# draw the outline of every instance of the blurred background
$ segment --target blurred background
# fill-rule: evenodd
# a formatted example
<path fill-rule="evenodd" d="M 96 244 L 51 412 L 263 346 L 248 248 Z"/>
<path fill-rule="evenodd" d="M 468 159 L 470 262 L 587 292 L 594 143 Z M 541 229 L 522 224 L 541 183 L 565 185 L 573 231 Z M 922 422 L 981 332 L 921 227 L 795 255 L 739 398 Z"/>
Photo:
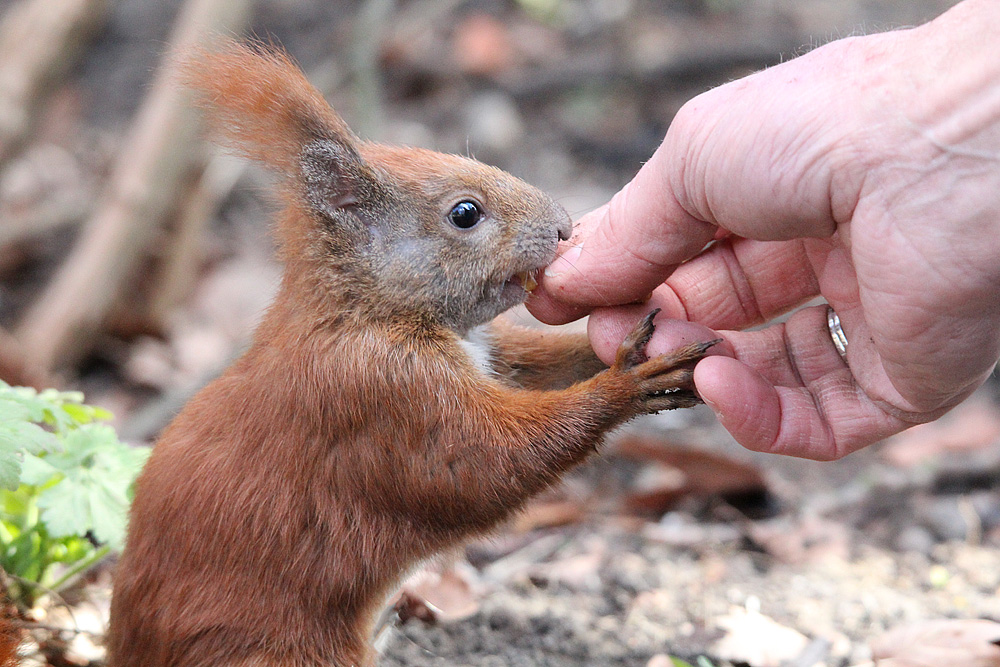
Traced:
<path fill-rule="evenodd" d="M 170 53 L 187 49 L 214 33 L 252 35 L 285 48 L 355 130 L 365 138 L 467 154 L 505 169 L 553 194 L 574 217 L 607 201 L 654 151 L 683 102 L 715 85 L 796 56 L 834 38 L 921 24 L 955 3 L 947 0 L 0 0 L 0 379 L 12 384 L 84 390 L 89 401 L 111 409 L 123 440 L 149 444 L 189 396 L 237 356 L 280 279 L 267 226 L 274 210 L 265 171 L 227 155 L 205 141 L 187 94 L 172 84 Z M 869 639 L 892 625 L 943 617 L 1000 617 L 1000 426 L 994 382 L 951 417 L 831 465 L 745 453 L 701 410 L 684 411 L 645 422 L 609 445 L 608 454 L 538 502 L 500 537 L 472 545 L 449 564 L 420 573 L 395 604 L 400 623 L 383 636 L 387 665 L 664 665 L 667 653 L 719 665 L 860 665 L 870 658 Z M 107 579 L 94 577 L 89 598 L 96 625 L 59 664 L 98 664 Z"/>

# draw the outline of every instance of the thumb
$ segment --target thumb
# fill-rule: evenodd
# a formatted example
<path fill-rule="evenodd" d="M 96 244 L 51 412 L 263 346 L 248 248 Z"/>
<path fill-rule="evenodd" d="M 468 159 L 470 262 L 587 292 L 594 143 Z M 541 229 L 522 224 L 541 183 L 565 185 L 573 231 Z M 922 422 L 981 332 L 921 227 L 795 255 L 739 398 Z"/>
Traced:
<path fill-rule="evenodd" d="M 541 286 L 547 296 L 561 302 L 585 306 L 608 306 L 631 302 L 645 297 L 682 262 L 697 254 L 714 235 L 716 226 L 694 219 L 680 206 L 670 188 L 667 167 L 672 158 L 667 153 L 667 144 L 663 144 L 630 182 L 604 206 L 583 217 L 577 222 L 574 236 L 547 269 Z"/>

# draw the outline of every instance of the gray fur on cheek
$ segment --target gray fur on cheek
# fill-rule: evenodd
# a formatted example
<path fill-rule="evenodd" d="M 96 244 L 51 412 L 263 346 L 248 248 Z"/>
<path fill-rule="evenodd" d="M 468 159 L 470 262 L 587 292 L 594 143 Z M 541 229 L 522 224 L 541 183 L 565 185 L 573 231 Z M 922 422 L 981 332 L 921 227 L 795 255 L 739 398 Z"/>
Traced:
<path fill-rule="evenodd" d="M 389 240 L 383 237 L 373 256 L 384 258 L 376 270 L 380 273 L 376 283 L 386 287 L 386 296 L 397 301 L 400 308 L 430 313 L 437 321 L 461 335 L 474 327 L 492 320 L 497 315 L 523 300 L 523 295 L 503 282 L 485 275 L 485 268 L 476 261 L 462 267 L 445 269 L 449 260 L 441 255 L 445 249 L 438 240 L 411 236 Z"/>

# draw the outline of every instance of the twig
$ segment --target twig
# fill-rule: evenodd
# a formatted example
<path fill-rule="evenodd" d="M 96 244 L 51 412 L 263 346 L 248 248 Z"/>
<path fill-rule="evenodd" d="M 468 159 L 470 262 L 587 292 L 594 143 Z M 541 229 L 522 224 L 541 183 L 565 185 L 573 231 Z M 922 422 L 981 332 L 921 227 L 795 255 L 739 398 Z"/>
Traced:
<path fill-rule="evenodd" d="M 53 84 L 72 65 L 74 58 L 86 36 L 102 23 L 107 14 L 109 4 L 108 0 L 27 0 L 11 7 L 0 24 L 0 100 L 0 163 L 14 153 L 29 132 L 37 115 L 37 107 Z"/>
<path fill-rule="evenodd" d="M 519 549 L 491 563 L 482 570 L 483 580 L 492 582 L 503 581 L 510 578 L 513 573 L 523 570 L 529 565 L 541 562 L 551 557 L 566 545 L 570 539 L 564 535 L 556 533 L 542 536 Z"/>
<path fill-rule="evenodd" d="M 252 0 L 187 0 L 176 22 L 171 41 L 171 49 L 137 117 L 129 137 L 93 216 L 83 225 L 80 240 L 33 308 L 26 314 L 16 334 L 25 345 L 31 362 L 46 370 L 71 361 L 86 351 L 95 333 L 135 269 L 140 257 L 171 205 L 192 164 L 193 147 L 198 139 L 197 122 L 187 93 L 176 84 L 177 55 L 191 50 L 211 33 L 234 31 L 245 23 Z"/>
<path fill-rule="evenodd" d="M 783 54 L 794 52 L 798 47 L 789 41 L 763 45 L 758 44 L 736 45 L 724 50 L 715 50 L 702 53 L 689 53 L 658 66 L 646 69 L 629 66 L 607 57 L 581 58 L 569 61 L 563 66 L 530 71 L 519 72 L 517 76 L 501 76 L 496 82 L 499 87 L 522 101 L 542 98 L 577 87 L 609 84 L 648 89 L 672 88 L 680 84 L 719 80 L 731 74 L 734 69 L 759 69 L 779 63 Z"/>
<path fill-rule="evenodd" d="M 109 545 L 105 545 L 95 550 L 96 551 L 88 557 L 76 563 L 71 567 L 57 580 L 51 584 L 51 591 L 58 593 L 63 590 L 76 581 L 79 576 L 102 559 L 109 553 L 111 549 Z"/>
<path fill-rule="evenodd" d="M 784 667 L 812 667 L 815 665 L 824 663 L 829 655 L 831 647 L 831 642 L 827 639 L 822 637 L 818 637 L 809 642 L 797 657 L 785 663 L 783 663 Z"/>
<path fill-rule="evenodd" d="M 88 630 L 76 627 L 62 627 L 33 621 L 29 621 L 18 619 L 13 619 L 12 624 L 20 628 L 30 630 L 43 630 L 55 634 L 62 633 L 81 634 L 85 634 L 97 637 L 105 636 L 103 632 Z"/>
<path fill-rule="evenodd" d="M 522 102 L 541 100 L 578 88 L 605 85 L 647 89 L 670 89 L 682 84 L 719 81 L 738 69 L 759 69 L 779 63 L 784 54 L 795 53 L 801 48 L 796 42 L 776 40 L 772 43 L 753 43 L 732 45 L 728 49 L 689 53 L 653 67 L 643 68 L 628 63 L 608 54 L 584 55 L 550 67 L 525 68 L 487 78 L 490 84 Z M 434 79 L 459 78 L 462 74 L 454 63 L 445 59 L 424 58 L 406 63 L 412 73 Z"/>
<path fill-rule="evenodd" d="M 355 37 L 352 52 L 352 57 L 355 80 L 355 96 L 357 100 L 357 121 L 359 132 L 367 138 L 376 139 L 384 132 L 384 119 L 382 81 L 378 61 L 378 53 L 385 26 L 390 23 L 389 18 L 396 4 L 396 0 L 366 0 L 358 11 L 354 33 Z"/>
<path fill-rule="evenodd" d="M 169 237 L 169 245 L 153 289 L 145 315 L 155 328 L 162 329 L 169 314 L 192 289 L 196 279 L 198 265 L 204 257 L 204 236 L 206 227 L 245 169 L 245 162 L 222 152 L 212 158 L 188 194 L 182 198 L 181 209 L 175 217 Z"/>

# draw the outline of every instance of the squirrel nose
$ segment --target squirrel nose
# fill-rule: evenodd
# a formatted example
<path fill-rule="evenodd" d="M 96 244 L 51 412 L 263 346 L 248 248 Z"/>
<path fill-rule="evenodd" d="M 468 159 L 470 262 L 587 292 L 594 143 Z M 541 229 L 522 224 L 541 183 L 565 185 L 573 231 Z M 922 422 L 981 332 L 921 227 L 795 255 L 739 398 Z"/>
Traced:
<path fill-rule="evenodd" d="M 570 239 L 573 229 L 572 221 L 567 217 L 564 222 L 561 223 L 557 229 L 558 237 L 560 241 L 566 241 Z"/>

